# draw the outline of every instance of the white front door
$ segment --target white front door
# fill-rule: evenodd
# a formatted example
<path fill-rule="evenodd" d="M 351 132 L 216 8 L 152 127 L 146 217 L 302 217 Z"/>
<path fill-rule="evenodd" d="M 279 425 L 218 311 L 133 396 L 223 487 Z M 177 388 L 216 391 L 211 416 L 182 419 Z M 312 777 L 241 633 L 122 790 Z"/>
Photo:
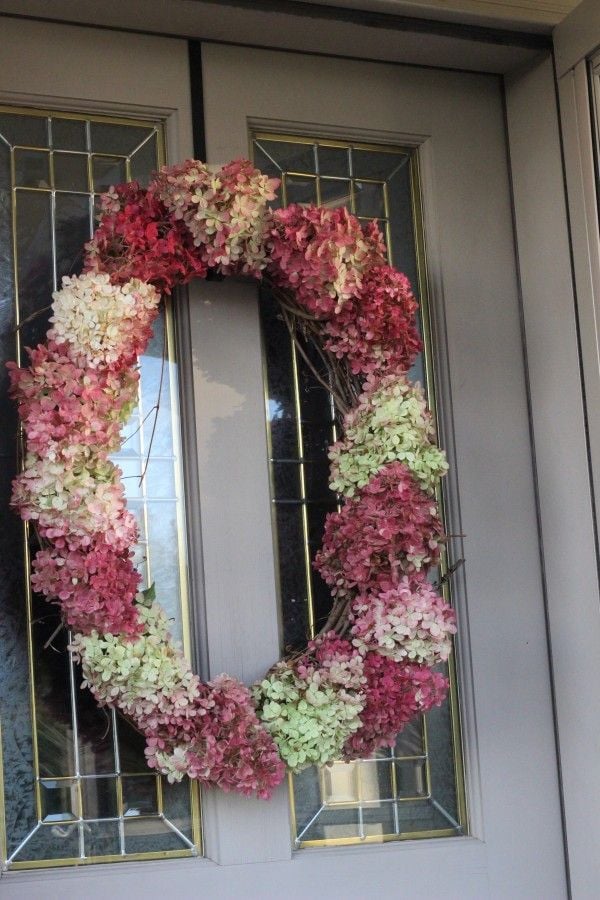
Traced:
<path fill-rule="evenodd" d="M 452 836 L 375 842 L 330 840 L 327 847 L 292 849 L 288 787 L 268 804 L 207 791 L 203 801 L 204 858 L 7 873 L 1 888 L 6 898 L 57 897 L 77 890 L 88 898 L 204 895 L 213 898 L 301 898 L 311 891 L 336 899 L 383 896 L 434 898 L 562 898 L 566 896 L 563 845 L 517 282 L 501 82 L 495 77 L 211 45 L 203 46 L 204 111 L 208 162 L 222 162 L 248 154 L 251 134 L 258 145 L 296 136 L 308 146 L 404 148 L 417 156 L 422 192 L 426 257 L 442 442 L 450 457 L 447 526 L 453 537 L 453 554 L 467 560 L 453 592 L 459 618 L 458 681 L 466 781 L 464 834 L 445 817 Z M 185 350 L 191 369 L 184 409 L 195 410 L 195 435 L 188 422 L 188 449 L 195 438 L 198 456 L 199 518 L 202 551 L 191 545 L 191 570 L 205 573 L 196 596 L 203 668 L 213 674 L 224 670 L 250 681 L 279 655 L 276 590 L 262 385 L 262 357 L 257 296 L 252 285 L 193 285 Z M 117 114 L 157 116 L 167 121 L 169 162 L 191 155 L 186 48 L 183 42 L 26 24 L 8 28 L 4 69 L 7 102 Z M 48 31 L 70 61 L 64 68 L 48 48 Z M 32 61 L 24 74 L 22 58 Z"/>

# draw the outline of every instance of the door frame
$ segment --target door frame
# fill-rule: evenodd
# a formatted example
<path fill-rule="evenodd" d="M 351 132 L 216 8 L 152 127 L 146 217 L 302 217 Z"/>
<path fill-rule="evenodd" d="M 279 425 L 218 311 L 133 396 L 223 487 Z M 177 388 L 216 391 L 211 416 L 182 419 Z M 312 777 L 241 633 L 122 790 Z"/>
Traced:
<path fill-rule="evenodd" d="M 600 512 L 600 345 L 600 239 L 598 198 L 594 154 L 594 127 L 588 61 L 600 46 L 600 8 L 595 0 L 584 0 L 554 31 L 555 61 L 572 257 L 572 315 L 578 335 L 578 358 L 584 389 L 579 418 L 583 417 L 587 440 L 590 502 L 583 510 L 588 545 L 593 534 L 596 554 L 590 546 L 581 559 L 588 571 L 574 573 L 566 565 L 563 584 L 569 594 L 559 597 L 550 618 L 555 673 L 556 715 L 562 769 L 564 813 L 573 897 L 595 896 L 600 880 L 600 860 L 597 853 L 597 799 L 600 794 L 600 703 L 593 691 L 578 697 L 576 684 L 595 685 L 600 677 L 600 601 L 597 588 L 598 544 L 598 516 Z M 567 527 L 579 528 L 573 511 L 563 522 L 563 539 L 568 541 Z M 553 519 L 559 528 L 561 523 L 557 514 Z"/>
<path fill-rule="evenodd" d="M 560 137 L 557 126 L 551 58 L 546 54 L 537 65 L 506 77 L 505 94 L 512 174 L 513 206 L 520 274 L 524 340 L 526 345 L 532 438 L 534 442 L 539 526 L 542 545 L 549 634 L 570 873 L 574 893 L 599 882 L 595 843 L 595 800 L 600 773 L 589 747 L 600 747 L 598 731 L 600 716 L 589 715 L 591 700 L 571 684 L 574 670 L 585 685 L 592 685 L 591 668 L 584 669 L 577 642 L 587 638 L 595 648 L 600 604 L 597 579 L 597 561 L 584 415 L 584 401 L 579 372 L 579 349 L 572 284 L 568 226 L 562 180 Z M 181 52 L 168 53 L 165 46 L 183 42 L 139 35 L 135 38 L 155 43 L 147 45 L 151 58 L 165 60 L 157 79 L 139 57 L 140 67 L 120 98 L 117 82 L 115 102 L 130 112 L 166 115 L 171 159 L 192 155 L 192 124 L 183 104 L 174 110 L 170 92 L 176 85 L 181 97 L 187 91 L 187 72 Z M 59 32 L 61 27 L 14 20 L 3 20 L 14 28 L 16 53 L 23 25 L 43 31 L 49 52 L 27 62 L 53 87 L 54 104 L 65 108 L 82 106 L 68 73 L 79 67 L 89 69 L 89 44 L 102 47 L 104 61 L 121 52 L 137 63 L 135 44 L 126 33 L 81 30 L 82 41 L 73 59 L 75 29 Z M 156 890 L 172 890 L 181 879 L 202 871 L 208 890 L 243 890 L 243 867 L 221 868 L 206 860 L 180 860 L 175 863 L 151 863 L 116 866 L 120 896 L 133 896 L 132 889 L 142 873 L 155 879 Z M 530 214 L 532 166 L 531 142 L 537 135 L 545 138 L 535 145 L 558 200 L 548 216 L 541 203 L 533 220 Z M 84 877 L 88 885 L 110 867 L 92 869 L 44 871 L 44 894 L 50 898 L 64 896 L 65 885 Z M 7 899 L 29 896 L 40 875 L 19 871 L 1 884 Z M 48 98 L 22 89 L 16 82 L 0 94 L 0 102 L 48 106 Z M 465 854 L 470 856 L 475 897 L 482 898 L 485 885 L 477 841 L 465 838 Z M 383 854 L 404 853 L 402 844 L 384 847 L 345 849 L 350 878 L 355 862 L 358 873 L 360 854 Z M 420 845 L 434 852 L 439 872 L 449 863 L 446 839 Z M 335 851 L 311 852 L 314 878 L 321 877 L 327 890 L 326 857 Z M 152 83 L 157 105 L 132 100 L 132 85 Z M 557 504 L 556 483 L 575 458 L 568 489 Z M 105 100 L 88 96 L 85 101 L 87 108 L 107 112 Z M 535 265 L 540 246 L 554 264 L 544 269 Z M 546 297 L 553 297 L 554 325 L 549 320 Z M 48 28 L 56 28 L 57 41 L 50 52 Z M 294 865 L 308 866 L 307 854 L 297 856 Z M 563 382 L 547 390 L 557 370 Z M 585 779 L 580 776 L 581 760 L 587 760 Z M 569 572 L 565 572 L 564 558 L 569 559 Z M 421 876 L 417 865 L 412 876 Z M 69 57 L 69 68 L 61 65 Z M 56 51 L 63 44 L 64 54 Z"/>

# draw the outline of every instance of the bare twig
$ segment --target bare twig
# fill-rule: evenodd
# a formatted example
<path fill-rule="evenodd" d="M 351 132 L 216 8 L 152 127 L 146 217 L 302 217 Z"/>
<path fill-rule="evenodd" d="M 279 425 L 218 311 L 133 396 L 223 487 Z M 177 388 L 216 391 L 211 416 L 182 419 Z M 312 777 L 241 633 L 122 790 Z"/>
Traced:
<path fill-rule="evenodd" d="M 64 623 L 61 621 L 52 634 L 43 645 L 43 649 L 48 649 L 48 647 L 52 647 L 55 652 L 60 652 L 53 646 L 53 642 L 55 638 L 60 632 L 64 627 Z"/>
<path fill-rule="evenodd" d="M 150 459 L 151 451 L 155 436 L 160 405 L 166 361 L 167 343 L 167 332 L 165 327 L 163 339 L 163 346 L 161 368 L 158 390 L 158 394 L 156 403 L 154 407 L 155 413 L 150 439 L 148 446 L 144 467 L 139 479 L 139 485 L 141 485 L 146 475 Z"/>
<path fill-rule="evenodd" d="M 31 314 L 24 319 L 14 328 L 13 333 L 16 334 L 26 325 L 37 318 L 39 316 L 51 310 L 53 305 L 47 305 Z"/>

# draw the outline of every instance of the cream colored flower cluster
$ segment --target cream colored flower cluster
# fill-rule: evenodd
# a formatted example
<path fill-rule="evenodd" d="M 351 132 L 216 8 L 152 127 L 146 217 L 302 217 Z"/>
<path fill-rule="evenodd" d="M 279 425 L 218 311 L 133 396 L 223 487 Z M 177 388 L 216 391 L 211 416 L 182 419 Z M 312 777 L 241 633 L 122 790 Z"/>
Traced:
<path fill-rule="evenodd" d="M 84 357 L 90 367 L 128 365 L 136 361 L 140 349 L 146 345 L 151 332 L 151 326 L 156 316 L 161 297 L 153 286 L 135 279 L 120 285 L 112 284 L 108 274 L 88 273 L 77 277 L 64 277 L 61 290 L 54 293 L 51 320 L 52 327 L 48 334 L 48 340 L 58 344 L 68 344 L 73 354 Z"/>

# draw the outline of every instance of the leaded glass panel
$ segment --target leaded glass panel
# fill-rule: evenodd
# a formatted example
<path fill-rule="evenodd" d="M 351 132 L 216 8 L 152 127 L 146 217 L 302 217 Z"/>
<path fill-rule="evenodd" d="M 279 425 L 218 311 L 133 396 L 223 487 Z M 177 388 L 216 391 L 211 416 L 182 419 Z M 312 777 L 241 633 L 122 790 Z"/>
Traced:
<path fill-rule="evenodd" d="M 8 508 L 11 479 L 17 468 L 17 423 L 13 404 L 7 401 L 5 366 L 0 367 L 3 426 L 0 449 L 0 486 L 5 523 L 0 536 L 0 701 L 4 771 L 3 859 L 8 868 L 165 856 L 196 855 L 200 843 L 197 789 L 188 782 L 173 786 L 150 772 L 145 763 L 143 738 L 113 712 L 98 709 L 90 693 L 79 688 L 80 674 L 67 653 L 70 636 L 61 626 L 57 609 L 29 592 L 26 574 L 33 542 Z M 0 108 L 0 347 L 3 359 L 27 359 L 27 348 L 43 339 L 47 326 L 47 306 L 63 275 L 75 275 L 81 270 L 83 245 L 91 236 L 98 193 L 113 183 L 136 178 L 144 184 L 162 161 L 163 133 L 160 123 Z M 188 645 L 186 569 L 178 412 L 178 393 L 171 311 L 167 306 L 157 323 L 153 340 L 140 362 L 141 380 L 138 406 L 125 430 L 126 441 L 115 459 L 124 471 L 126 489 L 142 534 L 136 557 L 146 586 L 153 582 L 172 622 L 174 634 Z"/>
<path fill-rule="evenodd" d="M 351 763 L 340 762 L 319 770 L 311 768 L 290 779 L 295 847 L 463 834 L 466 821 L 454 663 L 450 663 L 450 700 L 403 730 L 393 748 Z M 316 381 L 291 341 L 274 301 L 263 291 L 261 307 L 266 365 L 268 426 L 272 498 L 281 609 L 282 645 L 286 648 L 299 648 L 324 624 L 331 606 L 330 591 L 310 564 L 321 543 L 326 512 L 336 508 L 337 499 L 328 488 L 328 446 L 335 441 L 337 429 L 332 398 Z M 390 262 L 408 276 L 421 303 L 420 325 L 426 351 L 415 365 L 410 377 L 425 384 L 432 409 L 436 411 L 422 237 L 420 230 L 417 156 L 411 150 L 259 133 L 253 136 L 254 160 L 262 171 L 281 180 L 279 204 L 314 203 L 330 207 L 345 206 L 362 221 L 377 220 L 385 238 Z"/>

